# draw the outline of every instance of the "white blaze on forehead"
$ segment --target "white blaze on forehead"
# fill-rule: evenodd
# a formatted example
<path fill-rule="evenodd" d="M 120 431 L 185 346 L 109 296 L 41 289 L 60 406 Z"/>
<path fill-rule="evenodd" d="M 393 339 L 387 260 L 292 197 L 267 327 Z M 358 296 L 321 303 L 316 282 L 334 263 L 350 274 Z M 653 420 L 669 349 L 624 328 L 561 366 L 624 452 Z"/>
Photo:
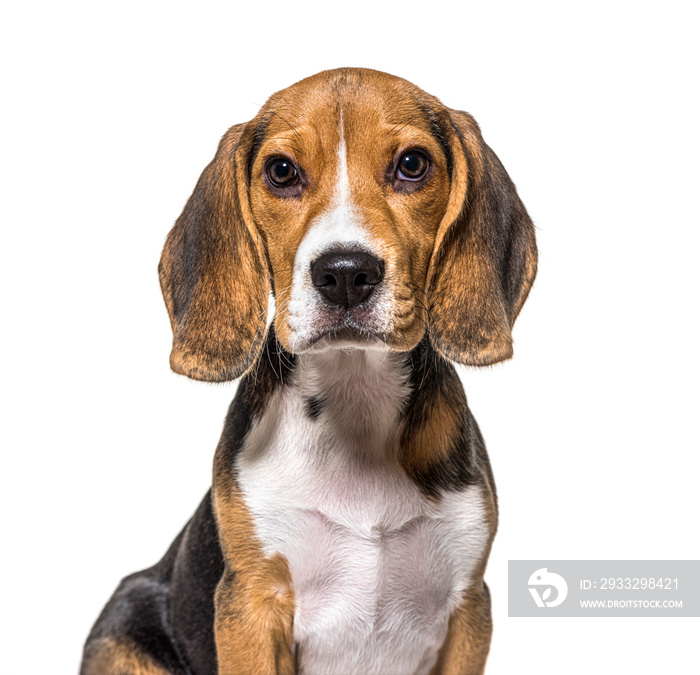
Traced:
<path fill-rule="evenodd" d="M 336 151 L 336 165 L 331 198 L 325 210 L 312 221 L 297 250 L 295 257 L 287 319 L 290 332 L 290 344 L 292 351 L 305 348 L 307 341 L 314 341 L 319 332 L 319 326 L 328 320 L 328 304 L 315 287 L 311 275 L 311 266 L 322 254 L 345 249 L 366 251 L 379 258 L 383 258 L 381 241 L 376 241 L 367 231 L 360 209 L 354 204 L 348 166 L 348 151 L 341 111 L 338 127 L 338 145 Z M 379 333 L 385 333 L 390 330 L 395 309 L 391 293 L 387 284 L 380 284 L 373 292 L 370 306 L 365 311 L 362 328 Z"/>
<path fill-rule="evenodd" d="M 297 259 L 303 259 L 311 257 L 309 263 L 333 244 L 353 243 L 372 248 L 370 239 L 353 204 L 349 179 L 347 149 L 342 112 L 341 110 L 339 122 L 339 141 L 336 156 L 337 156 L 335 180 L 333 195 L 329 208 L 316 219 L 303 239 L 297 252 Z"/>
<path fill-rule="evenodd" d="M 334 248 L 358 246 L 370 251 L 376 250 L 353 203 L 352 199 L 348 168 L 347 148 L 341 111 L 339 123 L 339 140 L 336 154 L 337 158 L 333 194 L 327 209 L 316 218 L 303 238 L 296 252 L 289 309 L 289 324 L 293 334 L 300 338 L 313 333 L 316 315 L 315 309 L 320 307 L 321 299 L 312 282 L 310 273 L 311 265 L 320 255 Z"/>
<path fill-rule="evenodd" d="M 341 109 L 339 124 L 339 141 L 336 188 L 336 193 L 338 201 L 343 204 L 350 204 L 350 191 L 348 167 L 347 156 L 347 145 L 345 139 L 345 135 L 342 111 Z"/>

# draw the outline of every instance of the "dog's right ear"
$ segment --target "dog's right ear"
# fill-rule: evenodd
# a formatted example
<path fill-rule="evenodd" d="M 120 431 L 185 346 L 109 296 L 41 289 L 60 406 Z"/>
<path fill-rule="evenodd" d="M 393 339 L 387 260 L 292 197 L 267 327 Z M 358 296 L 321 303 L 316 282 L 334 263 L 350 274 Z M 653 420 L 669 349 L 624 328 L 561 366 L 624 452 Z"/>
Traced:
<path fill-rule="evenodd" d="M 198 380 L 221 382 L 238 378 L 255 362 L 263 345 L 270 283 L 264 247 L 253 220 L 248 199 L 246 172 L 248 154 L 252 140 L 245 136 L 246 125 L 238 125 L 229 129 L 221 141 L 213 161 L 206 167 L 184 209 L 167 238 L 159 265 L 160 283 L 173 330 L 173 344 L 170 360 L 171 368 L 176 372 Z"/>

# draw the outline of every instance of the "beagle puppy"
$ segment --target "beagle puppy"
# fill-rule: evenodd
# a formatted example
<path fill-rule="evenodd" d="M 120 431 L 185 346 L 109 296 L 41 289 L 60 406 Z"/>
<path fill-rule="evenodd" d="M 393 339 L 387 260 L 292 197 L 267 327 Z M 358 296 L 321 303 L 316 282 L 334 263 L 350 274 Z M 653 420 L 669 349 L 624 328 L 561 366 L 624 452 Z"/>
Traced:
<path fill-rule="evenodd" d="M 477 366 L 493 364 L 512 356 L 511 329 L 535 278 L 537 255 L 533 225 L 508 175 L 469 114 L 453 110 L 405 80 L 375 71 L 349 68 L 322 72 L 273 95 L 252 121 L 229 128 L 166 241 L 158 271 L 173 330 L 172 370 L 195 379 L 216 383 L 242 377 L 215 453 L 212 488 L 159 564 L 123 579 L 95 624 L 85 646 L 82 675 L 292 675 L 475 675 L 484 671 L 491 635 L 490 598 L 483 577 L 497 522 L 496 494 L 485 446 L 452 362 Z"/>

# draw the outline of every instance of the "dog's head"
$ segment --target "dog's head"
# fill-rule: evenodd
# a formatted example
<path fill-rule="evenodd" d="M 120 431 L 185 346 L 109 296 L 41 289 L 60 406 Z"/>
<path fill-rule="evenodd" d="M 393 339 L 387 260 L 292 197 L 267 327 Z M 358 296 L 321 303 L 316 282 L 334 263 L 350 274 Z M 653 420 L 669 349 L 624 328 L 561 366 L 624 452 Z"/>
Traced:
<path fill-rule="evenodd" d="M 512 356 L 511 329 L 535 277 L 537 256 L 533 226 L 504 168 L 482 138 L 478 125 L 468 113 L 452 110 L 405 80 L 372 70 L 342 69 L 320 73 L 272 96 L 252 121 L 229 128 L 167 239 L 158 271 L 174 334 L 171 364 L 174 371 L 202 380 L 223 381 L 239 377 L 256 361 L 264 341 L 270 290 L 275 298 L 275 332 L 284 349 L 294 353 L 337 348 L 379 348 L 405 351 L 417 346 L 426 331 L 436 351 L 458 364 L 489 365 Z"/>

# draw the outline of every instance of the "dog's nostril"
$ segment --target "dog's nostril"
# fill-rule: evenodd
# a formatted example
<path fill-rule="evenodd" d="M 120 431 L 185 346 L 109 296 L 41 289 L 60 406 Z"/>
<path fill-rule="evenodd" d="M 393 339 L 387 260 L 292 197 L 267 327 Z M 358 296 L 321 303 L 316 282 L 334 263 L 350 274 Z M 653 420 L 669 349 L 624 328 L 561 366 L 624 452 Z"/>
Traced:
<path fill-rule="evenodd" d="M 332 304 L 344 306 L 348 308 L 358 305 L 368 299 L 377 285 L 382 281 L 384 272 L 384 263 L 369 253 L 349 251 L 338 251 L 321 255 L 311 266 L 312 282 L 323 296 Z"/>

